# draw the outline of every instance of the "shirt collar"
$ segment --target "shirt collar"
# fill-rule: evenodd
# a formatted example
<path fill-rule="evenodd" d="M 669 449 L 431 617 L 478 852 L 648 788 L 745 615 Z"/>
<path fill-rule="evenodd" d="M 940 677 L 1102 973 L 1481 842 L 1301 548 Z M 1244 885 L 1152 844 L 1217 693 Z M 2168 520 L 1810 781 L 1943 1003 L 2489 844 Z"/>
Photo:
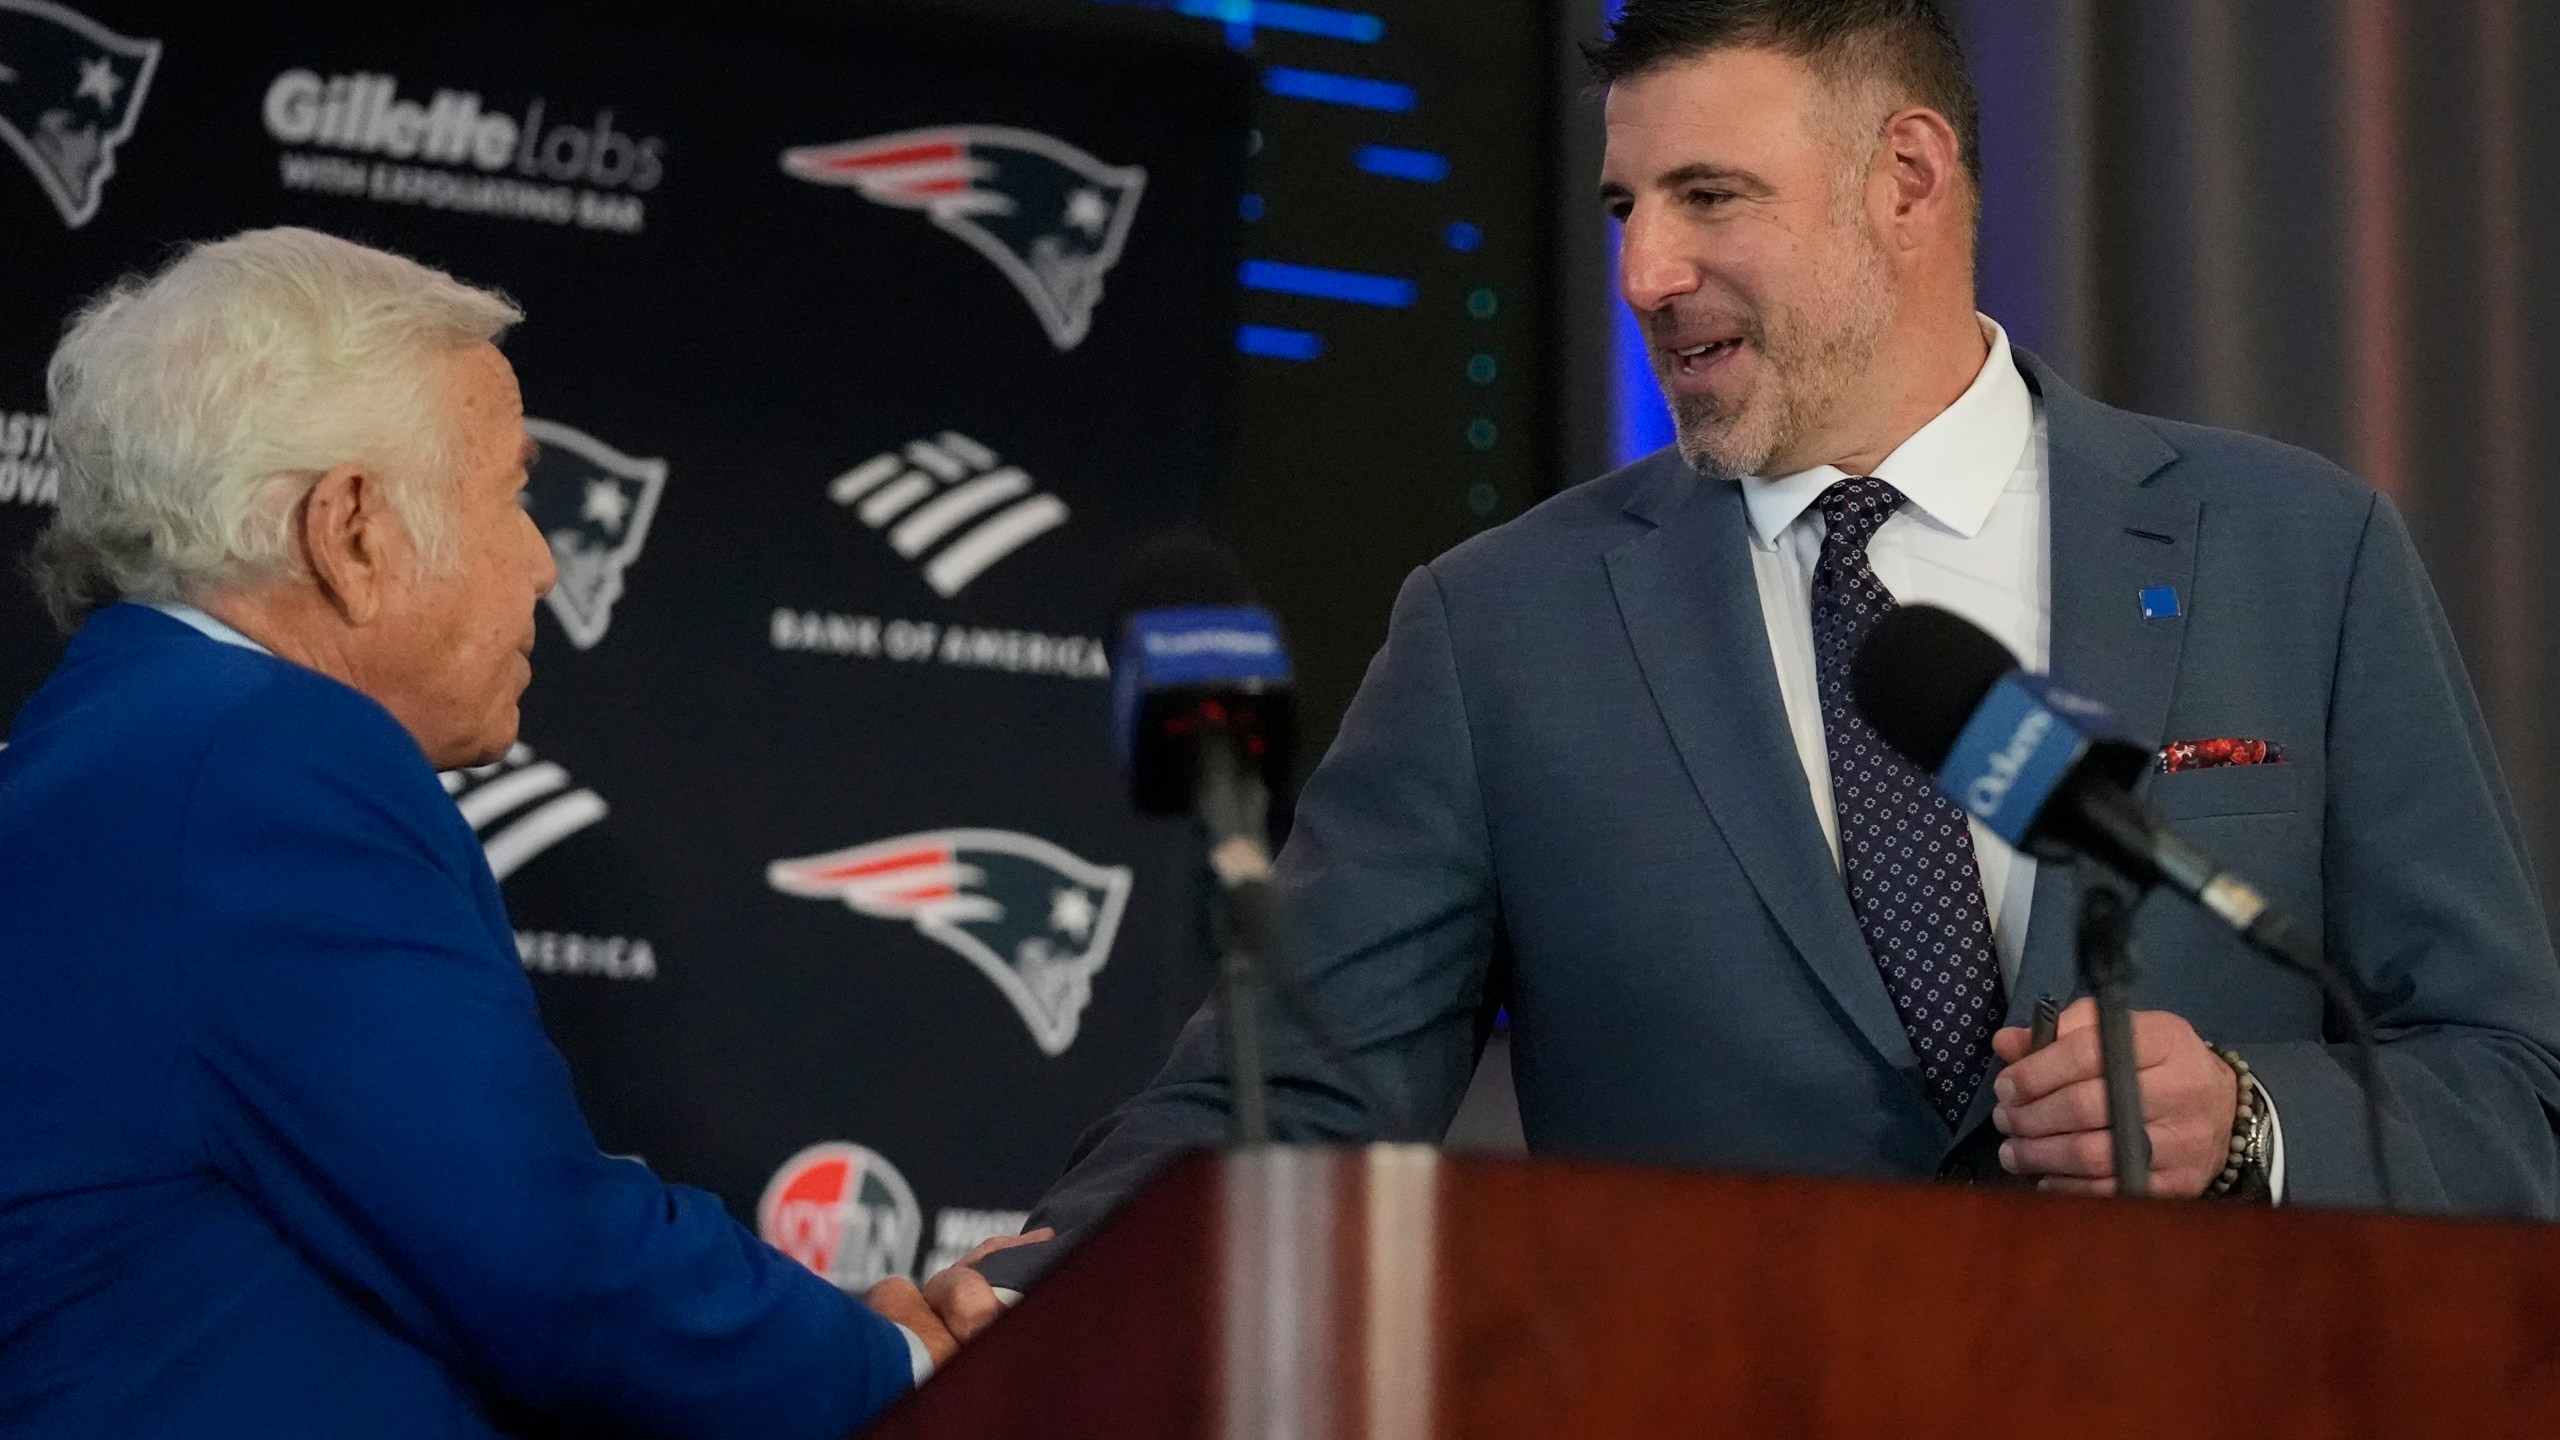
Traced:
<path fill-rule="evenodd" d="M 222 621 L 196 607 L 175 603 L 155 604 L 151 607 L 219 642 L 252 650 L 262 654 L 272 655 L 271 651 Z"/>
<path fill-rule="evenodd" d="M 1889 455 L 1872 473 L 1891 484 L 1917 509 L 1946 528 L 1969 539 L 1978 533 L 2014 474 L 2034 431 L 2033 396 L 2016 365 L 2006 331 L 1988 317 L 1979 317 L 1990 339 L 1990 352 L 1979 374 L 1965 393 Z M 1779 477 L 1746 477 L 1742 483 L 1749 520 L 1762 546 L 1770 546 L 1832 485 L 1847 475 L 1836 466 L 1825 465 Z"/>

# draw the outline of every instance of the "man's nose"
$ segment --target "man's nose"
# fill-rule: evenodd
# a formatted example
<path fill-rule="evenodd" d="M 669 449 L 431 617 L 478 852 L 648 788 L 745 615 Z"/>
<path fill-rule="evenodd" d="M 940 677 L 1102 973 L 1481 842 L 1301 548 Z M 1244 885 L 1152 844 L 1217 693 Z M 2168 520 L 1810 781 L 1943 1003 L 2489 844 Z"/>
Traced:
<path fill-rule="evenodd" d="M 1676 298 L 1696 291 L 1700 285 L 1700 266 L 1678 248 L 1673 230 L 1644 208 L 1639 206 L 1620 228 L 1620 285 L 1623 298 L 1639 315 L 1651 314 Z"/>
<path fill-rule="evenodd" d="M 528 514 L 525 518 L 525 527 L 531 536 L 530 543 L 535 554 L 537 568 L 534 573 L 537 599 L 547 595 L 556 585 L 558 574 L 556 559 L 549 543 Z"/>

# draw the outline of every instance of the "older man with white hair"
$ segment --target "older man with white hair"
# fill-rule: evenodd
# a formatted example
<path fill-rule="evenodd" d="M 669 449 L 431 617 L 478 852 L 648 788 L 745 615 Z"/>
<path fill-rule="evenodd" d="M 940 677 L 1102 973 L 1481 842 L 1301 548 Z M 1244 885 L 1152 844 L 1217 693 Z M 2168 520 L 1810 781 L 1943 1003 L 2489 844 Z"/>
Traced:
<path fill-rule="evenodd" d="M 119 283 L 74 319 L 47 377 L 63 474 L 60 513 L 34 557 L 38 587 L 75 640 L 0 752 L 0 1430 L 43 1435 L 474 1436 L 593 1429 L 676 1436 L 815 1437 L 850 1433 L 952 1345 L 909 1284 L 887 1281 L 862 1305 L 749 1235 L 713 1199 L 598 1151 L 538 1017 L 493 876 L 434 772 L 495 759 L 513 742 L 551 555 L 518 500 L 531 453 L 515 376 L 495 343 L 520 316 L 511 303 L 411 261 L 305 230 L 265 230 L 191 248 L 158 274 Z"/>

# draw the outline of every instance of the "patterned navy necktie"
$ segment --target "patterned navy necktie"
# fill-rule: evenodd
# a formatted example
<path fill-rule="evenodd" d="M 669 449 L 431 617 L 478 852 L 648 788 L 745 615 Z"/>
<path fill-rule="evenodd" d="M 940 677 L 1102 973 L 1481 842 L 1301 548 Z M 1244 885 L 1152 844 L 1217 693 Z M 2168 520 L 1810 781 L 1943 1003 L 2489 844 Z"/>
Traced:
<path fill-rule="evenodd" d="M 1855 706 L 1850 679 L 1854 657 L 1871 630 L 1897 603 L 1868 564 L 1867 544 L 1904 498 L 1879 478 L 1849 478 L 1835 484 L 1817 500 L 1828 527 L 1812 582 L 1812 630 L 1845 879 L 1856 916 L 1920 1062 L 1931 1102 L 1951 1129 L 1960 1123 L 1989 1065 L 1989 1042 L 2003 1009 L 2002 987 L 1984 892 L 1966 818 L 1926 776 L 1883 742 Z"/>

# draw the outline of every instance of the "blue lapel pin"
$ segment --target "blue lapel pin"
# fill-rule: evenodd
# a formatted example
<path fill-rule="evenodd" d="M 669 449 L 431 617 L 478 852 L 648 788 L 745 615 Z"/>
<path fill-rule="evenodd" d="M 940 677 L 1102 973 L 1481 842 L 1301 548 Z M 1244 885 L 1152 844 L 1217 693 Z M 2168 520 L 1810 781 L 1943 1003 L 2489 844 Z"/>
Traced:
<path fill-rule="evenodd" d="M 2140 591 L 2140 603 L 2145 620 L 2175 619 L 2182 615 L 2180 599 L 2174 587 L 2151 587 Z"/>

